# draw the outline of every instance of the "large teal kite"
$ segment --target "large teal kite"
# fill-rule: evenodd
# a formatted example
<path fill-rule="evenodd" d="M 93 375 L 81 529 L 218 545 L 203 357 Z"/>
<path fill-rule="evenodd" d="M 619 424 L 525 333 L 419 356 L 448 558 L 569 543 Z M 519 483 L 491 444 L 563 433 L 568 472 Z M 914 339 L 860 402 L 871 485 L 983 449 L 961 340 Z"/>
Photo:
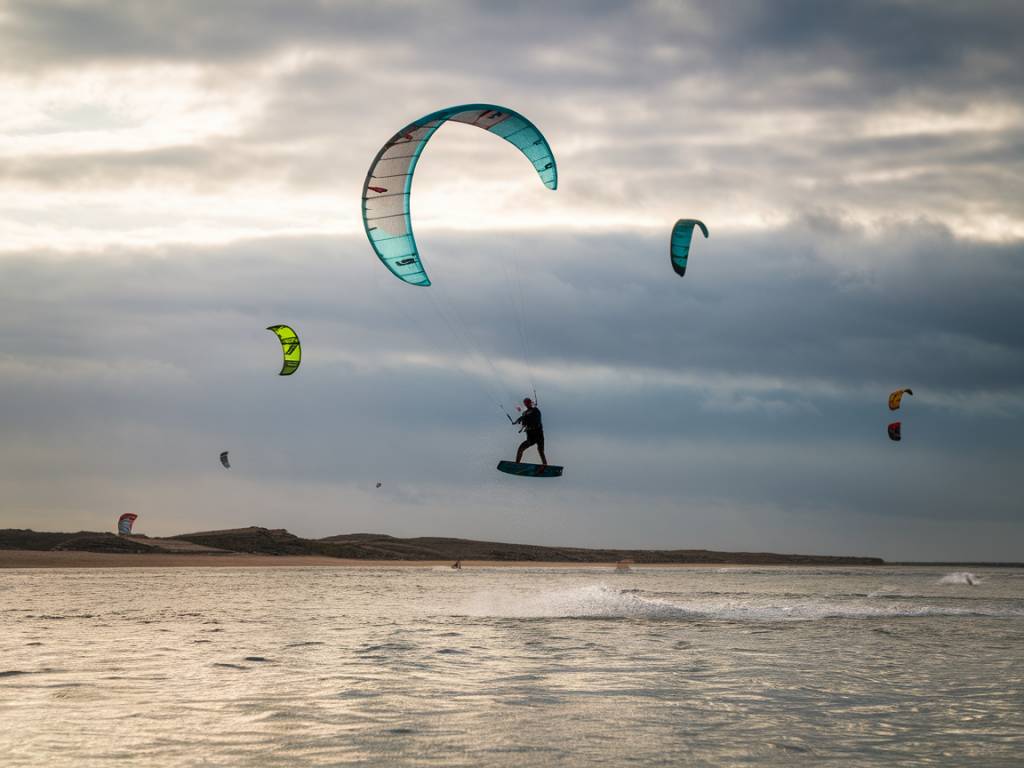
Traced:
<path fill-rule="evenodd" d="M 412 230 L 410 211 L 410 192 L 415 167 L 426 144 L 441 125 L 450 120 L 472 125 L 488 131 L 513 144 L 530 160 L 545 186 L 553 190 L 557 188 L 557 169 L 554 157 L 546 139 L 532 123 L 520 114 L 501 106 L 485 104 L 470 104 L 447 108 L 430 114 L 404 127 L 388 140 L 373 160 L 364 183 L 362 199 L 362 215 L 367 235 L 376 254 L 388 269 L 402 280 L 412 285 L 427 286 L 431 284 L 422 264 Z"/>

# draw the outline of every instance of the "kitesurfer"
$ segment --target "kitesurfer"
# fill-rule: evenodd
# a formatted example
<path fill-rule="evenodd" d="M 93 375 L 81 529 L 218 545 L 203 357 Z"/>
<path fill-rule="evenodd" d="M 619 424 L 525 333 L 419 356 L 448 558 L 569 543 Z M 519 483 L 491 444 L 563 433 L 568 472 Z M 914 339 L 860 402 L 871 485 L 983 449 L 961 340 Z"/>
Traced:
<path fill-rule="evenodd" d="M 518 446 L 516 463 L 521 463 L 524 451 L 531 446 L 536 445 L 543 466 L 548 464 L 544 451 L 544 436 L 540 410 L 534 404 L 531 398 L 527 397 L 522 401 L 526 409 L 513 423 L 522 425 L 521 431 L 525 431 L 526 439 Z"/>

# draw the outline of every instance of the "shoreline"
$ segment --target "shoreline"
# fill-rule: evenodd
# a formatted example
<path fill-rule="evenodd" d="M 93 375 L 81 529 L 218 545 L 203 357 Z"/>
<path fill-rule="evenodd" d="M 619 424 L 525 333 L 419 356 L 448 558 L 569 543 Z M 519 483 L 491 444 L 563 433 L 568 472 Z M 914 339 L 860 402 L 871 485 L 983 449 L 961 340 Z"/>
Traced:
<path fill-rule="evenodd" d="M 151 553 L 104 553 L 72 551 L 0 550 L 0 569 L 26 568 L 197 567 L 204 568 L 243 567 L 274 568 L 303 567 L 355 567 L 450 568 L 453 560 L 416 560 L 341 558 L 313 555 L 269 555 L 238 553 L 197 554 Z M 462 559 L 463 567 L 507 567 L 582 568 L 614 571 L 616 562 L 604 562 L 472 560 Z M 749 564 L 709 563 L 651 563 L 642 565 L 632 564 L 633 570 L 645 566 L 682 568 L 709 567 L 750 567 Z"/>
<path fill-rule="evenodd" d="M 605 567 L 621 562 L 638 565 L 721 566 L 778 565 L 825 566 L 872 566 L 885 564 L 879 557 L 761 552 L 733 552 L 702 549 L 624 549 L 546 546 L 442 537 L 399 538 L 385 534 L 360 533 L 305 539 L 285 530 L 251 526 L 241 528 L 200 532 L 171 537 L 115 536 L 107 532 L 50 532 L 27 529 L 0 529 L 0 567 L 50 567 L 91 565 L 98 567 L 173 565 L 223 567 L 225 563 L 210 558 L 235 558 L 231 563 L 256 566 L 333 565 L 449 565 L 457 561 L 494 566 L 546 565 L 552 567 L 590 566 Z M 20 555 L 16 552 L 34 552 L 34 555 Z"/>
<path fill-rule="evenodd" d="M 0 569 L 51 568 L 102 568 L 125 567 L 143 568 L 164 567 L 201 567 L 212 568 L 235 567 L 281 568 L 296 567 L 397 567 L 446 568 L 452 565 L 452 560 L 407 560 L 340 558 L 314 555 L 269 555 L 238 553 L 197 554 L 191 553 L 105 553 L 76 551 L 0 550 Z M 666 563 L 630 563 L 631 570 L 640 570 L 651 567 L 664 568 L 859 568 L 872 569 L 880 567 L 874 564 L 796 563 Z M 600 562 L 477 560 L 463 559 L 463 567 L 554 568 L 579 568 L 615 571 L 616 562 Z M 930 564 L 900 563 L 898 567 L 922 567 Z"/>

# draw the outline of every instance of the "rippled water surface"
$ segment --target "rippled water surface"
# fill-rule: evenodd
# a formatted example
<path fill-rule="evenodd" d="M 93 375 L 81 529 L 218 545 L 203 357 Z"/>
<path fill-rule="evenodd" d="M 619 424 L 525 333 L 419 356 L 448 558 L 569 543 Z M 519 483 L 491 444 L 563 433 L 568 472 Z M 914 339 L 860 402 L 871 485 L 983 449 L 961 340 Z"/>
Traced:
<path fill-rule="evenodd" d="M 129 569 L 0 570 L 0 754 L 3 766 L 287 766 L 360 765 L 519 766 L 666 765 L 1021 765 L 1024 752 L 1024 570 L 975 570 L 971 575 L 933 568 L 815 569 L 644 569 L 622 574 L 602 569 L 445 568 Z"/>

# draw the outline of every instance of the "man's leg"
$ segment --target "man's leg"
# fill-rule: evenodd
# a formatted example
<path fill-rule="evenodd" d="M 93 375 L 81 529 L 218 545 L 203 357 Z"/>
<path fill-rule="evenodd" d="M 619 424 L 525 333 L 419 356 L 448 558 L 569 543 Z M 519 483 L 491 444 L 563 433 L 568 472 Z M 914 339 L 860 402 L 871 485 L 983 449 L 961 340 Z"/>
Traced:
<path fill-rule="evenodd" d="M 517 452 L 516 463 L 521 463 L 523 452 L 532 444 L 529 439 L 525 439 L 519 446 Z"/>
<path fill-rule="evenodd" d="M 543 466 L 547 466 L 548 464 L 544 450 L 544 440 L 542 435 L 536 442 L 537 447 L 541 460 Z"/>

